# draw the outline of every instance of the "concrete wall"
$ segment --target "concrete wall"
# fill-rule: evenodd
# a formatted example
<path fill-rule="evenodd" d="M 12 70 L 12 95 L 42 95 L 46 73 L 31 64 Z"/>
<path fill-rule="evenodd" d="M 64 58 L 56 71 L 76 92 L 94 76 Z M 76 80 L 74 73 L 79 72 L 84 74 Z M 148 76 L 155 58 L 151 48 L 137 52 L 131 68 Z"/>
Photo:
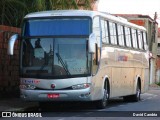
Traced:
<path fill-rule="evenodd" d="M 22 31 L 19 28 L 11 27 L 0 25 L 0 98 L 3 97 L 11 96 L 15 96 L 19 95 L 19 49 L 19 45 L 18 40 L 16 43 L 14 49 L 14 54 L 13 56 L 9 56 L 7 53 L 8 43 L 8 39 L 9 41 L 10 36 L 16 33 L 20 33 Z"/>

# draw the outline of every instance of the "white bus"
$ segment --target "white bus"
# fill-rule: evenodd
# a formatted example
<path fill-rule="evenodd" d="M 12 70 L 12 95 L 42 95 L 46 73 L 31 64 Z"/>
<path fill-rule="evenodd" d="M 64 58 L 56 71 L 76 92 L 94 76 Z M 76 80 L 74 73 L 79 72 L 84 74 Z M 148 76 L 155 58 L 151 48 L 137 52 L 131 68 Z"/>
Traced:
<path fill-rule="evenodd" d="M 18 39 L 20 40 L 20 84 L 21 98 L 27 101 L 37 101 L 42 105 L 47 102 L 66 101 L 95 101 L 98 108 L 105 108 L 109 99 L 115 97 L 122 97 L 126 100 L 139 101 L 141 92 L 144 92 L 145 85 L 145 81 L 148 81 L 149 77 L 149 59 L 147 49 L 146 31 L 145 28 L 128 22 L 124 19 L 112 15 L 94 11 L 72 10 L 61 10 L 57 11 L 48 11 L 32 13 L 25 16 L 21 36 L 13 35 L 9 42 L 8 54 L 13 55 L 14 42 Z"/>

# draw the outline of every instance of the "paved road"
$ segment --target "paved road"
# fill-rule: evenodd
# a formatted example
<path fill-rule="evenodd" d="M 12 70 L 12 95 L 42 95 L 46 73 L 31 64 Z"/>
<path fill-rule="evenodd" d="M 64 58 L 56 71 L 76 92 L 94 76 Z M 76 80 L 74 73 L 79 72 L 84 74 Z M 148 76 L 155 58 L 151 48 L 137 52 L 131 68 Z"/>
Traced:
<path fill-rule="evenodd" d="M 42 113 L 42 118 L 38 120 L 46 120 L 50 119 L 59 120 L 93 120 L 110 119 L 115 120 L 113 119 L 124 120 L 141 120 L 146 119 L 159 120 L 160 118 L 155 116 L 160 116 L 160 90 L 151 90 L 146 93 L 142 94 L 141 101 L 139 102 L 123 102 L 123 100 L 122 98 L 118 98 L 110 100 L 109 103 L 109 104 L 106 109 L 98 110 L 96 109 L 94 104 L 93 103 L 88 105 L 89 104 L 78 104 L 68 103 L 59 107 L 53 108 L 54 107 L 48 108 L 49 109 L 43 111 L 39 108 L 38 107 L 32 108 L 27 109 L 27 111 L 31 111 L 38 112 Z M 147 117 L 148 114 L 151 117 Z M 35 119 L 37 118 L 33 118 L 31 119 Z M 26 120 L 28 120 L 27 117 Z"/>

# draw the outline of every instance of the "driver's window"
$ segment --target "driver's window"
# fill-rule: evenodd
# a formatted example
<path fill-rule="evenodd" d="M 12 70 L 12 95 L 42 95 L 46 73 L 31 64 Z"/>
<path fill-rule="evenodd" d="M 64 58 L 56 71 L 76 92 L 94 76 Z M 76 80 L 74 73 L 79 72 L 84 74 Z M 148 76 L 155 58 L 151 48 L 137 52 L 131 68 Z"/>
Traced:
<path fill-rule="evenodd" d="M 93 33 L 95 33 L 96 37 L 97 44 L 95 44 L 96 50 L 96 51 L 93 55 L 93 62 L 92 73 L 95 74 L 96 74 L 96 73 L 98 69 L 99 62 L 100 58 L 100 35 L 101 37 L 100 28 L 100 18 L 99 17 L 95 17 L 93 21 Z"/>

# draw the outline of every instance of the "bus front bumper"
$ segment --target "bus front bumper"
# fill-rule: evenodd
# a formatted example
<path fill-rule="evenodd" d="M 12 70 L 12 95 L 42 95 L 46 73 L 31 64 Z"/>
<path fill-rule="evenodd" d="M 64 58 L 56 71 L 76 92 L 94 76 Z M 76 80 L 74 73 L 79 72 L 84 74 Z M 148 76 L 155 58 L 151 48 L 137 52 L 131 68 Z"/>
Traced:
<path fill-rule="evenodd" d="M 55 91 L 49 90 L 31 90 L 21 89 L 21 98 L 26 101 L 91 101 L 92 99 L 91 100 L 92 96 L 91 98 L 90 88 L 88 88 L 86 89 L 70 90 L 53 90 Z"/>

